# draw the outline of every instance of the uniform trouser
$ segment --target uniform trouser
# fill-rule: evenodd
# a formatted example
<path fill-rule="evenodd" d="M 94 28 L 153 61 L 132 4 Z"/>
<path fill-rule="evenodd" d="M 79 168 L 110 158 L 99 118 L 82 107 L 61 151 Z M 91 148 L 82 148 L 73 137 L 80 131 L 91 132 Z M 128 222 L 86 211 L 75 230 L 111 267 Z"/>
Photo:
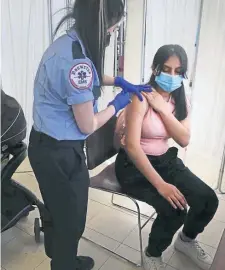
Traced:
<path fill-rule="evenodd" d="M 147 250 L 150 255 L 156 257 L 161 256 L 162 252 L 171 244 L 174 235 L 180 227 L 184 224 L 183 231 L 188 238 L 195 239 L 199 233 L 201 233 L 214 216 L 218 206 L 218 200 L 214 191 L 190 171 L 177 156 L 177 149 L 173 147 L 169 149 L 167 153 L 158 157 L 148 156 L 148 158 L 155 169 L 167 183 L 175 185 L 184 195 L 190 207 L 189 211 L 176 210 L 165 200 L 142 174 L 138 170 L 129 159 L 126 153 L 122 149 L 119 153 L 116 162 L 116 175 L 125 193 L 154 207 L 157 213 L 157 216 L 152 226 L 151 232 L 149 236 L 149 244 Z"/>
<path fill-rule="evenodd" d="M 32 168 L 39 184 L 40 189 L 45 205 L 51 216 L 52 224 L 44 224 L 45 247 L 46 253 L 52 260 L 51 265 L 51 270 L 72 270 L 79 269 L 77 262 L 77 254 L 78 244 L 84 230 L 86 219 L 88 197 L 89 179 L 88 170 L 85 163 L 85 156 L 83 150 L 84 145 L 82 141 L 58 141 L 42 133 L 32 130 L 30 137 L 30 142 L 28 152 L 29 157 Z"/>

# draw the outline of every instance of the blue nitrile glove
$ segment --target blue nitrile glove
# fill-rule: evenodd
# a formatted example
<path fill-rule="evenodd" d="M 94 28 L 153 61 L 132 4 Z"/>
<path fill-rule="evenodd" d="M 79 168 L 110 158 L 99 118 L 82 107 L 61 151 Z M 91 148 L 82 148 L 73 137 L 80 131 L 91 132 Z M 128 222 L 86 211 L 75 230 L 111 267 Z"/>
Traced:
<path fill-rule="evenodd" d="M 115 113 L 116 115 L 118 111 L 124 108 L 130 103 L 131 103 L 131 96 L 127 91 L 126 93 L 123 89 L 119 94 L 117 94 L 115 98 L 108 104 L 108 108 L 111 105 L 113 105 L 115 109 Z"/>
<path fill-rule="evenodd" d="M 138 96 L 139 100 L 142 101 L 143 101 L 143 98 L 141 94 L 142 90 L 144 92 L 152 92 L 151 86 L 149 85 L 134 85 L 130 83 L 121 77 L 115 77 L 115 80 L 114 85 L 118 87 L 121 87 L 126 92 L 132 93 Z"/>

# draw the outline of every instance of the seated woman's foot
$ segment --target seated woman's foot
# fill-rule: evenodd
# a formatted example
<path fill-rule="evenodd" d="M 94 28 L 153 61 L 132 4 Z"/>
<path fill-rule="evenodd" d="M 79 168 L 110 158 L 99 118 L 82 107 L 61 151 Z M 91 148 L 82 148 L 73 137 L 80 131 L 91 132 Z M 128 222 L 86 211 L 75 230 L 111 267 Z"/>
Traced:
<path fill-rule="evenodd" d="M 165 269 L 165 265 L 162 260 L 162 257 L 152 257 L 148 252 L 146 248 L 145 253 L 146 257 L 145 259 L 144 266 L 146 270 L 161 270 Z"/>
<path fill-rule="evenodd" d="M 210 255 L 205 252 L 200 245 L 197 240 L 187 241 L 187 242 L 182 240 L 182 237 L 180 233 L 174 245 L 176 250 L 177 250 L 184 254 L 188 257 L 200 268 L 204 270 L 209 270 L 213 261 Z"/>

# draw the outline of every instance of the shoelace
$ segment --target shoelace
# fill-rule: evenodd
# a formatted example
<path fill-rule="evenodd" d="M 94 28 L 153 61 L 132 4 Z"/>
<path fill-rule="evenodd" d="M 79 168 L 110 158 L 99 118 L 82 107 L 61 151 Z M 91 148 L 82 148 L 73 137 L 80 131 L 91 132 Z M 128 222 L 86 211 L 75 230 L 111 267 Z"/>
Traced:
<path fill-rule="evenodd" d="M 199 244 L 197 241 L 195 242 L 194 243 L 194 244 L 196 248 L 199 252 L 201 257 L 206 258 L 208 255 Z"/>

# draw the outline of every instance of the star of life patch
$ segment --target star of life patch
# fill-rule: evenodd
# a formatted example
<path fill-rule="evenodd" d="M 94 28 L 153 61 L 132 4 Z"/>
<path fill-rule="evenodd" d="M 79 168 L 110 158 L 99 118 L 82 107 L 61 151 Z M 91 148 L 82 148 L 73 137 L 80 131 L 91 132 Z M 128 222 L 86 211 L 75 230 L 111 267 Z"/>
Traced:
<path fill-rule="evenodd" d="M 72 85 L 74 87 L 78 89 L 83 90 L 87 89 L 90 87 L 91 87 L 93 80 L 93 73 L 92 69 L 90 65 L 86 63 L 80 63 L 75 65 L 70 69 L 69 78 L 70 82 Z"/>

